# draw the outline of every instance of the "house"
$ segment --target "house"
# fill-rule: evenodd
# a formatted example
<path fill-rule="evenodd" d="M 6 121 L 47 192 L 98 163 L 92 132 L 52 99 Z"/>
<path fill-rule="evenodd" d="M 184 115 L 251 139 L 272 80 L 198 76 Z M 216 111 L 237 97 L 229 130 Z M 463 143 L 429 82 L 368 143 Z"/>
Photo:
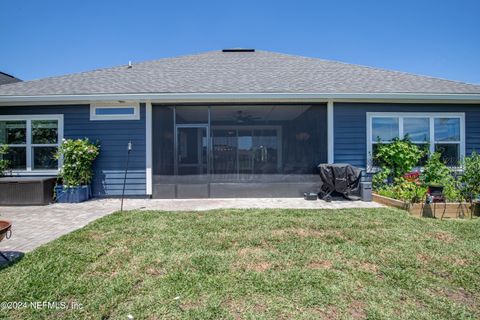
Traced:
<path fill-rule="evenodd" d="M 0 72 L 0 85 L 7 84 L 11 83 L 20 82 L 21 80 L 13 76 L 3 72 Z"/>
<path fill-rule="evenodd" d="M 8 84 L 0 87 L 0 143 L 8 144 L 15 175 L 55 175 L 59 164 L 51 156 L 62 138 L 87 138 L 101 143 L 101 156 L 96 160 L 93 193 L 98 196 L 112 196 L 121 194 L 128 142 L 133 144 L 125 194 L 161 198 L 239 197 L 298 196 L 316 186 L 318 179 L 316 165 L 327 162 L 348 163 L 365 168 L 370 168 L 377 143 L 408 134 L 414 143 L 442 154 L 443 158 L 454 164 L 474 150 L 480 150 L 480 86 L 458 82 L 337 62 L 249 49 L 229 49 L 138 63 L 45 79 Z M 49 138 L 37 140 L 34 133 L 43 130 Z"/>

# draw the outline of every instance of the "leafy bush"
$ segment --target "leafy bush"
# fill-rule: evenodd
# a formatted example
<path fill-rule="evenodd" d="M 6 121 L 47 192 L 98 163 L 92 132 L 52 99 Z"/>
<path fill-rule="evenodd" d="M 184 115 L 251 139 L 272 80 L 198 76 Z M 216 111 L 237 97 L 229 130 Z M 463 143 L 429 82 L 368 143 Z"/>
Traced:
<path fill-rule="evenodd" d="M 442 185 L 444 188 L 443 192 L 446 198 L 450 201 L 457 201 L 461 199 L 460 191 L 453 176 L 452 175 L 451 171 L 441 159 L 441 153 L 433 153 L 429 158 L 426 163 L 421 177 L 422 181 L 425 185 Z"/>
<path fill-rule="evenodd" d="M 424 197 L 427 191 L 427 187 L 421 184 L 420 181 L 410 181 L 402 177 L 403 178 L 397 178 L 394 185 L 393 190 L 396 195 L 396 198 L 408 203 L 408 204 L 415 203 L 419 203 Z"/>
<path fill-rule="evenodd" d="M 8 146 L 6 145 L 0 145 L 0 176 L 4 176 L 6 171 L 9 169 L 10 162 L 2 157 L 8 153 Z"/>
<path fill-rule="evenodd" d="M 464 161 L 464 169 L 463 174 L 460 179 L 463 184 L 463 198 L 467 201 L 471 203 L 480 196 L 480 155 L 474 151 L 470 157 L 466 157 Z"/>
<path fill-rule="evenodd" d="M 382 168 L 380 171 L 375 174 L 374 175 L 372 179 L 372 186 L 374 190 L 379 190 L 384 189 L 389 186 L 388 185 L 388 179 L 391 174 L 391 173 L 390 169 L 386 168 Z"/>
<path fill-rule="evenodd" d="M 453 179 L 451 175 L 450 170 L 441 160 L 441 153 L 433 153 L 429 158 L 426 163 L 423 170 L 422 179 L 425 183 L 430 184 L 440 184 L 446 180 Z"/>
<path fill-rule="evenodd" d="M 410 181 L 408 181 L 402 178 L 398 178 L 394 184 L 389 185 L 375 191 L 379 194 L 379 195 L 395 199 L 404 201 L 408 204 L 414 203 L 418 203 L 422 201 L 427 191 L 427 187 L 423 185 Z"/>
<path fill-rule="evenodd" d="M 401 177 L 412 170 L 412 168 L 416 166 L 421 158 L 425 155 L 425 151 L 413 144 L 406 135 L 404 139 L 395 138 L 390 144 L 378 144 L 375 160 L 382 169 L 382 171 L 389 168 L 390 174 L 393 179 Z"/>
<path fill-rule="evenodd" d="M 63 185 L 66 187 L 75 187 L 88 184 L 91 182 L 93 175 L 92 165 L 99 153 L 99 146 L 90 142 L 87 137 L 84 139 L 63 139 L 62 143 L 58 149 L 57 156 L 58 159 L 63 158 L 63 165 L 60 171 L 59 177 L 61 177 L 63 181 Z"/>
<path fill-rule="evenodd" d="M 465 200 L 471 203 L 480 197 L 480 155 L 475 152 L 470 156 L 465 158 L 463 175 L 458 180 L 452 175 L 452 171 L 441 159 L 441 153 L 434 153 L 430 155 L 423 168 L 423 173 L 414 172 L 406 173 L 399 177 L 397 175 L 414 163 L 413 159 L 419 159 L 424 156 L 421 152 L 416 158 L 408 154 L 414 149 L 407 146 L 409 141 L 396 140 L 394 146 L 388 145 L 382 145 L 379 150 L 381 155 L 383 165 L 380 172 L 375 175 L 372 182 L 374 190 L 380 195 L 404 201 L 408 203 L 413 203 L 422 201 L 429 185 L 440 185 L 444 187 L 443 192 L 448 202 L 453 202 Z M 407 159 L 408 165 L 399 166 L 399 159 Z M 398 153 L 394 157 L 394 152 Z M 405 151 L 405 155 L 400 153 Z"/>
<path fill-rule="evenodd" d="M 376 189 L 375 192 L 380 195 L 386 197 L 397 199 L 397 194 L 393 188 L 392 186 L 386 186 L 379 189 Z"/>

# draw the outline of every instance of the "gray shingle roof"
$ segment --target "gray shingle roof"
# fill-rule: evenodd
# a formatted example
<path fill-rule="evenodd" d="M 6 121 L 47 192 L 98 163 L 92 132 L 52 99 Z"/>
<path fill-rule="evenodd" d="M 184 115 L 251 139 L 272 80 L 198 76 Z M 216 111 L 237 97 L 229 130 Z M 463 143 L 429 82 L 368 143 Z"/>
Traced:
<path fill-rule="evenodd" d="M 465 94 L 480 93 L 480 86 L 447 80 L 325 60 L 263 51 L 249 52 L 232 52 L 212 51 L 200 54 L 135 63 L 132 68 L 121 66 L 62 76 L 4 85 L 0 87 L 0 96 L 11 95 L 26 95 L 110 94 L 131 93 L 420 93 Z"/>
<path fill-rule="evenodd" d="M 1 72 L 0 73 L 0 85 L 8 84 L 13 83 L 20 82 L 21 80 L 14 77 L 8 74 Z"/>

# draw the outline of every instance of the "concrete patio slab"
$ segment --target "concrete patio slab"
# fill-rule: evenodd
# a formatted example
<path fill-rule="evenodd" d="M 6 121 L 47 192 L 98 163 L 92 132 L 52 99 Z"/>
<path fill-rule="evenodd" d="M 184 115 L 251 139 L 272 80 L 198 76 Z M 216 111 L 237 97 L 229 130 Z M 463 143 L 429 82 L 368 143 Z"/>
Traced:
<path fill-rule="evenodd" d="M 0 207 L 0 219 L 11 221 L 13 234 L 11 238 L 0 242 L 0 251 L 5 252 L 9 255 L 13 256 L 30 251 L 41 245 L 82 227 L 95 220 L 120 209 L 120 199 L 95 199 L 90 201 L 77 204 L 55 204 L 44 206 Z M 315 201 L 308 201 L 298 198 L 264 198 L 247 199 L 178 199 L 174 200 L 132 199 L 125 199 L 124 210 L 150 210 L 173 211 L 203 211 L 215 209 L 271 208 L 276 209 L 330 209 L 353 208 L 368 208 L 381 207 L 381 205 L 373 202 L 334 201 L 329 203 L 321 200 Z"/>
<path fill-rule="evenodd" d="M 326 202 L 322 200 L 312 201 L 307 201 L 301 198 L 239 198 L 237 199 L 177 199 L 173 200 L 167 199 L 143 200 L 145 202 L 140 206 L 147 210 L 182 211 L 203 211 L 217 209 L 250 209 L 248 208 L 265 209 L 332 209 L 355 208 L 367 208 L 380 207 L 382 206 L 374 202 L 348 201 L 338 201 Z"/>

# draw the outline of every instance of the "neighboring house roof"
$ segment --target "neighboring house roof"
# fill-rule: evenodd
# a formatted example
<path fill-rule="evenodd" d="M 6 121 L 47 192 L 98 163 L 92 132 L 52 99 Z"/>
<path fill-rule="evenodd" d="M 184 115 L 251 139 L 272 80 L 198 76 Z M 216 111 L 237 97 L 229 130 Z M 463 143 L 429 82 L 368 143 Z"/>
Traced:
<path fill-rule="evenodd" d="M 213 51 L 198 54 L 137 63 L 130 66 L 121 66 L 6 85 L 0 87 L 0 96 L 10 95 L 25 96 L 50 95 L 115 94 L 140 93 L 411 93 L 434 94 L 480 94 L 480 85 L 475 85 L 447 80 L 332 61 L 263 51 L 247 52 L 233 52 Z"/>
<path fill-rule="evenodd" d="M 13 83 L 20 82 L 21 80 L 10 75 L 6 73 L 0 72 L 0 85 L 8 84 Z"/>

